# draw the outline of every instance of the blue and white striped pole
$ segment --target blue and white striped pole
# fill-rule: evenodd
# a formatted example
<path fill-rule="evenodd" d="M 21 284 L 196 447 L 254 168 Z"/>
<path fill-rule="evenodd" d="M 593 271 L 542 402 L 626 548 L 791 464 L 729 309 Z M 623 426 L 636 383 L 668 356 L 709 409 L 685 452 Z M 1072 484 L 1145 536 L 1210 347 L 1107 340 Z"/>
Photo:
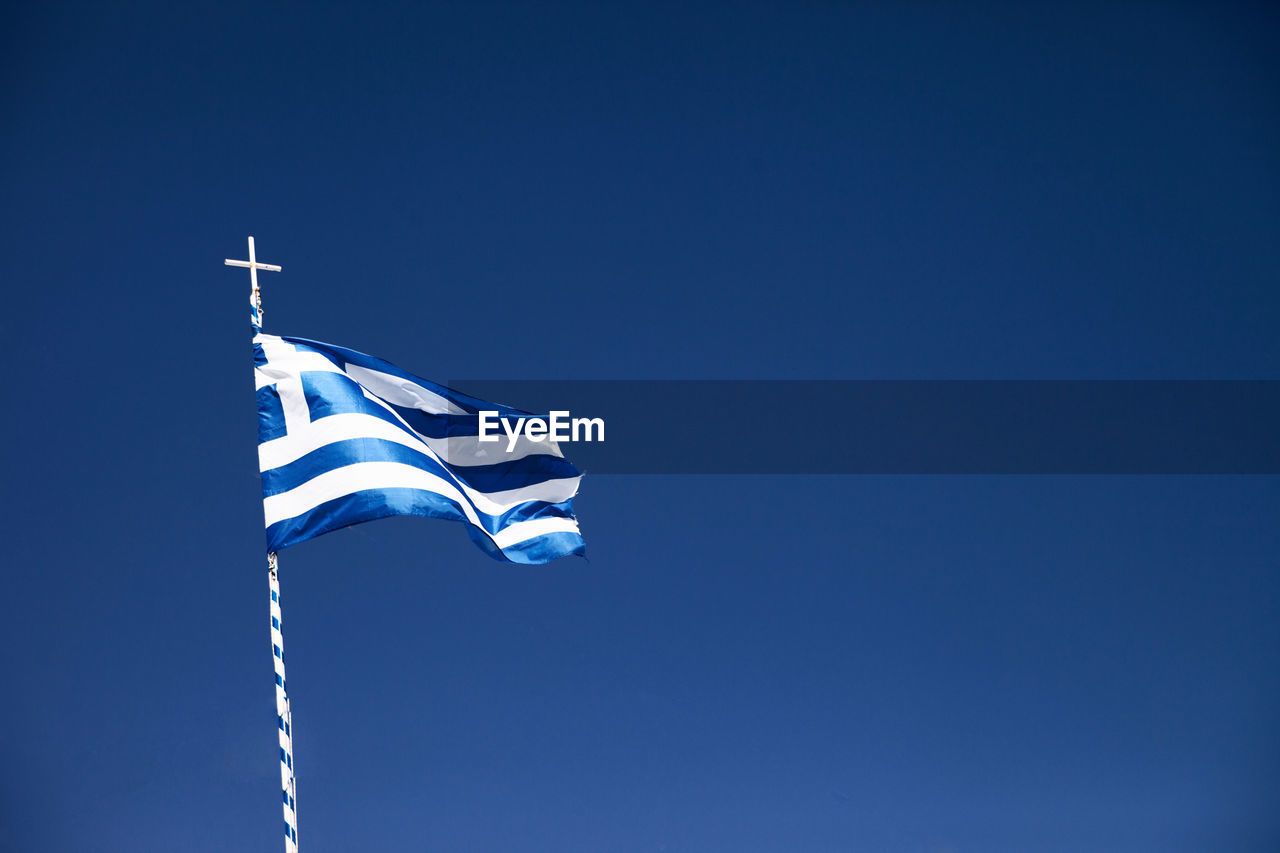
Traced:
<path fill-rule="evenodd" d="M 286 853 L 297 853 L 296 788 L 293 765 L 292 731 L 291 716 L 285 676 L 277 555 L 272 551 L 268 556 L 270 603 L 269 611 L 276 686 L 276 704 Z M 262 300 L 257 275 L 259 269 L 277 272 L 282 271 L 280 266 L 257 262 L 254 237 L 248 236 L 249 261 L 226 259 L 225 265 L 248 268 L 251 276 L 251 326 L 256 341 L 262 325 Z"/>
<path fill-rule="evenodd" d="M 271 639 L 274 659 L 276 704 L 286 853 L 297 853 L 296 784 L 293 767 L 292 728 L 291 717 L 283 657 L 283 646 L 277 556 L 273 551 L 268 557 L 269 574 Z"/>

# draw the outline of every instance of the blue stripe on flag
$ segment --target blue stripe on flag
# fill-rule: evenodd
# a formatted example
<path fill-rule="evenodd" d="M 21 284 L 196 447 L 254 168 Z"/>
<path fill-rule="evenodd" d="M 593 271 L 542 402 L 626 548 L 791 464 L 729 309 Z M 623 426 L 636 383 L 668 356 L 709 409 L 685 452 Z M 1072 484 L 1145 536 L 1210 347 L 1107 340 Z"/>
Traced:
<path fill-rule="evenodd" d="M 285 427 L 283 413 L 279 396 L 275 386 L 265 386 L 257 390 L 257 403 L 259 422 L 259 441 L 268 441 L 285 435 Z"/>
<path fill-rule="evenodd" d="M 332 415 L 358 413 L 377 417 L 402 429 L 411 435 L 414 431 L 429 438 L 444 438 L 454 435 L 476 435 L 478 431 L 478 419 L 472 415 L 452 415 L 432 414 L 397 406 L 384 402 L 383 406 L 367 398 L 361 386 L 347 376 L 317 371 L 304 371 L 300 375 L 310 418 L 313 422 Z M 386 411 L 389 406 L 395 413 Z"/>
<path fill-rule="evenodd" d="M 466 412 L 473 414 L 482 410 L 497 410 L 502 416 L 514 417 L 530 414 L 504 405 L 484 401 L 414 375 L 384 360 L 356 351 L 326 343 L 293 337 L 282 337 L 284 341 L 300 346 L 324 356 L 340 369 L 344 369 L 347 364 L 353 364 L 360 367 L 381 372 L 407 380 L 423 387 L 445 398 Z"/>
<path fill-rule="evenodd" d="M 277 523 L 267 528 L 268 550 L 277 550 L 341 528 L 366 521 L 401 515 L 409 515 L 467 522 L 466 516 L 454 501 L 436 493 L 418 489 L 394 488 L 360 491 L 324 503 L 307 513 Z M 468 523 L 467 528 L 471 539 L 488 554 L 497 559 L 520 563 L 541 563 L 572 554 L 585 555 L 584 541 L 579 534 L 560 533 L 545 534 L 500 550 L 485 533 Z M 538 517 L 572 517 L 570 501 L 559 504 L 544 504 Z"/>
<path fill-rule="evenodd" d="M 579 471 L 563 457 L 535 455 L 509 461 L 477 466 L 450 466 L 423 451 L 381 438 L 354 438 L 339 440 L 313 451 L 294 461 L 262 473 L 263 496 L 267 497 L 287 492 L 323 473 L 348 465 L 366 462 L 392 462 L 408 465 L 437 475 L 448 481 L 460 483 L 482 492 L 488 493 L 538 484 L 550 480 L 578 477 Z M 495 455 L 501 455 L 501 450 L 495 450 Z"/>

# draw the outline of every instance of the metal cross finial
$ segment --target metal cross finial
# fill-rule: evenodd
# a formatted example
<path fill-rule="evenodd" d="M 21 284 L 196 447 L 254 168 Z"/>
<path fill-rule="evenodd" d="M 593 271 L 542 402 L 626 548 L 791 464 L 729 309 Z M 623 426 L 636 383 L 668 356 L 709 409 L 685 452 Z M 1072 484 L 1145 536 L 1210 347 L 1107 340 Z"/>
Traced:
<path fill-rule="evenodd" d="M 278 272 L 283 270 L 280 266 L 256 262 L 254 238 L 250 235 L 248 239 L 249 261 L 225 259 L 225 266 L 248 267 L 251 274 L 252 291 L 255 302 L 260 309 L 261 300 L 257 274 L 258 269 Z"/>

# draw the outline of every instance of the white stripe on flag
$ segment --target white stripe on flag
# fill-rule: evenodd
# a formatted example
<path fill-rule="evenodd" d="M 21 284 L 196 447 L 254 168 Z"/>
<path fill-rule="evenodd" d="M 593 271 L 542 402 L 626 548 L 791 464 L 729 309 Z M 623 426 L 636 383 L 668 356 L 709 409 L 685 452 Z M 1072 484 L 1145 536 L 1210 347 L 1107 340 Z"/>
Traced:
<path fill-rule="evenodd" d="M 369 438 L 386 440 L 423 452 L 429 450 L 449 464 L 461 467 L 492 464 L 518 460 L 530 455 L 563 456 L 557 445 L 547 442 L 536 443 L 522 437 L 509 454 L 507 450 L 508 440 L 506 434 L 500 434 L 497 442 L 481 443 L 475 435 L 452 436 L 447 438 L 431 438 L 412 430 L 407 424 L 398 427 L 380 418 L 362 413 L 344 413 L 321 418 L 295 432 L 259 444 L 260 471 L 266 471 L 294 462 L 309 453 L 334 442 L 350 439 Z"/>
<path fill-rule="evenodd" d="M 264 510 L 266 526 L 309 512 L 321 504 L 359 491 L 395 488 L 420 489 L 438 494 L 457 502 L 471 521 L 479 525 L 479 519 L 471 504 L 487 515 L 498 515 L 526 501 L 561 502 L 575 496 L 581 477 L 555 479 L 515 489 L 487 494 L 464 486 L 467 500 L 458 486 L 434 474 L 405 464 L 393 462 L 365 462 L 326 471 L 289 491 L 264 498 Z M 517 522 L 508 526 L 501 535 L 534 522 Z M 567 530 L 577 531 L 576 523 L 568 519 L 553 519 L 568 523 Z M 520 535 L 512 541 L 522 541 L 529 536 Z"/>
<path fill-rule="evenodd" d="M 397 406 L 419 409 L 432 414 L 467 414 L 466 410 L 444 397 L 404 378 L 349 363 L 345 367 L 346 373 L 362 386 L 377 396 Z"/>

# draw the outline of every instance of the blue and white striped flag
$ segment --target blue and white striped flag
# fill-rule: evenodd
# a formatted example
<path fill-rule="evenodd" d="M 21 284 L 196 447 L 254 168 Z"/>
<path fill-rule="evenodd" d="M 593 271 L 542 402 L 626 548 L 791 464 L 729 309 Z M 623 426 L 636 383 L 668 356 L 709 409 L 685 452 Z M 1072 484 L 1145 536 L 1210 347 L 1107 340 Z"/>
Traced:
<path fill-rule="evenodd" d="M 571 506 L 581 475 L 554 443 L 521 438 L 508 452 L 508 441 L 479 443 L 477 411 L 496 411 L 503 418 L 529 417 L 527 413 L 475 399 L 410 374 L 382 360 L 323 342 L 261 334 L 254 309 L 254 350 L 259 423 L 259 451 L 268 551 L 274 551 L 348 525 L 394 515 L 413 515 L 462 521 L 475 543 L 493 558 L 528 564 L 545 563 L 562 556 L 584 553 L 584 544 Z"/>

